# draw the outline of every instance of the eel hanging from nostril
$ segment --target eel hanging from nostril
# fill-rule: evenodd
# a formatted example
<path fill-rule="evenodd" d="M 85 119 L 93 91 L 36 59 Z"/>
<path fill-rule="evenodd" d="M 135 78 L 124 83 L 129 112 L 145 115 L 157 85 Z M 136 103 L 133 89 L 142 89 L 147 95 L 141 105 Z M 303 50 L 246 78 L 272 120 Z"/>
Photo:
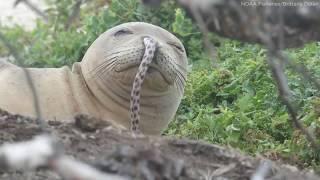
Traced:
<path fill-rule="evenodd" d="M 145 46 L 145 50 L 144 55 L 140 64 L 136 75 L 134 79 L 133 86 L 131 93 L 130 106 L 130 113 L 131 127 L 131 131 L 134 133 L 140 133 L 139 125 L 140 117 L 139 113 L 140 109 L 140 102 L 141 90 L 142 84 L 145 78 L 147 71 L 156 51 L 157 45 L 156 41 L 149 37 L 147 37 L 143 39 L 143 41 Z"/>

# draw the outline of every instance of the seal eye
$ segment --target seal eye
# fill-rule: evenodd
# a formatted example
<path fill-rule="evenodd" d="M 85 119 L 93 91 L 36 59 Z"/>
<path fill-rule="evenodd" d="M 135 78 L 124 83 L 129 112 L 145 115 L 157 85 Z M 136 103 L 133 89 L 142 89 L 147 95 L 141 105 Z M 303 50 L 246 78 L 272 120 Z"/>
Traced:
<path fill-rule="evenodd" d="M 173 42 L 169 42 L 166 44 L 168 44 L 172 46 L 176 49 L 183 53 L 184 51 L 184 49 L 179 45 Z"/>
<path fill-rule="evenodd" d="M 119 30 L 116 32 L 114 34 L 115 37 L 123 35 L 132 34 L 133 34 L 133 32 L 127 29 L 123 29 Z"/>

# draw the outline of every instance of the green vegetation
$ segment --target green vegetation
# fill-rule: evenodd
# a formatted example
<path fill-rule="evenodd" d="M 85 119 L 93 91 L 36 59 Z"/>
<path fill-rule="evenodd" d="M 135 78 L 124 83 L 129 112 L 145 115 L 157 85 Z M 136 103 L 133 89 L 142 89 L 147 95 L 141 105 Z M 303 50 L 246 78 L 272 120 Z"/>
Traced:
<path fill-rule="evenodd" d="M 80 14 L 80 21 L 74 24 L 70 29 L 66 30 L 65 25 L 73 1 L 69 0 L 56 1 L 51 0 L 49 12 L 52 16 L 49 23 L 45 24 L 39 21 L 35 30 L 27 32 L 20 27 L 6 28 L 0 29 L 20 51 L 28 66 L 45 67 L 57 67 L 63 65 L 70 65 L 76 61 L 80 61 L 87 48 L 100 33 L 118 24 L 131 21 L 143 21 L 158 25 L 172 32 L 182 40 L 188 52 L 190 70 L 183 100 L 174 121 L 170 125 L 165 134 L 173 136 L 178 136 L 204 140 L 208 142 L 232 146 L 253 154 L 259 153 L 273 159 L 280 159 L 306 167 L 311 166 L 316 167 L 320 166 L 319 155 L 311 150 L 310 145 L 301 133 L 291 126 L 285 107 L 280 104 L 277 97 L 277 92 L 265 61 L 265 50 L 259 46 L 247 44 L 220 38 L 215 35 L 210 35 L 211 41 L 217 46 L 219 68 L 212 68 L 209 57 L 204 50 L 202 35 L 197 27 L 186 17 L 184 12 L 176 6 L 173 1 L 166 1 L 160 9 L 152 9 L 141 6 L 137 0 L 114 0 L 107 9 L 100 8 L 98 12 L 96 6 L 86 6 Z M 289 84 L 297 104 L 301 109 L 300 116 L 305 125 L 320 138 L 320 103 L 319 92 L 309 83 L 302 79 L 299 75 L 288 70 Z M 295 61 L 302 63 L 308 66 L 316 77 L 320 77 L 320 44 L 314 43 L 308 45 L 301 49 L 291 50 L 286 53 Z M 0 46 L 0 53 L 3 57 L 8 53 L 4 47 Z"/>

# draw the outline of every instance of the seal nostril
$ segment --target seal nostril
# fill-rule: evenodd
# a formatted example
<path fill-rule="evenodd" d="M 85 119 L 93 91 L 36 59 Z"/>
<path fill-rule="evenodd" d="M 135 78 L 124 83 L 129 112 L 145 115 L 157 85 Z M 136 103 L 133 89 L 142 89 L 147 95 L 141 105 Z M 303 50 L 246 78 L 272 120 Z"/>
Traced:
<path fill-rule="evenodd" d="M 143 41 L 146 37 L 147 38 L 151 39 L 151 37 L 147 35 L 145 35 L 141 37 Z"/>

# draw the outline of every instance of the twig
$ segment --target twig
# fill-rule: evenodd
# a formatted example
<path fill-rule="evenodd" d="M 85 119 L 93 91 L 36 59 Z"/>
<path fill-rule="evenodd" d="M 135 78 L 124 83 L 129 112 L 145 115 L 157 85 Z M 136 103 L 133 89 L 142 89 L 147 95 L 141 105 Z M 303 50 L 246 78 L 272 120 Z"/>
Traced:
<path fill-rule="evenodd" d="M 194 3 L 198 3 L 195 1 L 188 1 L 188 3 L 190 6 L 190 10 L 193 15 L 198 26 L 203 35 L 204 44 L 207 50 L 208 50 L 212 60 L 212 63 L 213 67 L 217 68 L 218 67 L 217 60 L 217 52 L 215 47 L 210 41 L 209 35 L 210 33 L 205 22 L 201 16 L 201 15 L 198 9 L 195 8 L 197 7 L 192 4 Z M 187 3 L 185 2 L 180 0 L 180 3 Z"/>
<path fill-rule="evenodd" d="M 277 56 L 278 52 L 273 52 L 273 51 L 269 49 L 267 61 L 270 67 L 273 77 L 276 82 L 280 98 L 282 102 L 287 108 L 287 110 L 295 127 L 299 129 L 306 137 L 307 139 L 315 150 L 319 150 L 320 148 L 320 147 L 317 143 L 315 138 L 303 125 L 298 119 L 297 110 L 291 103 L 290 93 L 290 89 L 289 89 L 286 77 L 283 70 L 276 62 L 276 58 L 280 58 Z M 278 61 L 279 64 L 282 61 Z"/>
<path fill-rule="evenodd" d="M 266 176 L 267 176 L 271 169 L 271 162 L 269 161 L 265 161 L 261 162 L 255 173 L 252 175 L 250 179 L 253 180 L 265 180 Z"/>
<path fill-rule="evenodd" d="M 16 6 L 20 3 L 22 2 L 26 4 L 27 8 L 28 7 L 37 14 L 43 18 L 45 22 L 48 22 L 48 18 L 46 14 L 42 12 L 39 8 L 28 0 L 16 0 L 14 4 L 14 6 Z"/>
<path fill-rule="evenodd" d="M 56 140 L 51 137 L 47 135 L 41 135 L 36 137 L 32 140 L 18 143 L 6 144 L 0 146 L 0 168 L 7 170 L 20 170 L 24 171 L 33 170 L 40 167 L 45 167 L 50 169 L 56 172 L 65 179 L 84 180 L 127 180 L 127 178 L 117 175 L 104 173 L 99 171 L 93 167 L 76 160 L 72 159 L 64 154 L 61 146 L 59 146 Z"/>
<path fill-rule="evenodd" d="M 217 177 L 222 176 L 222 175 L 227 173 L 234 169 L 235 167 L 236 169 L 237 164 L 235 163 L 230 163 L 230 164 L 220 167 L 211 173 L 212 178 L 213 177 Z"/>
<path fill-rule="evenodd" d="M 205 15 L 200 14 L 198 7 L 202 7 L 206 10 L 203 10 L 207 17 L 213 16 L 214 19 L 217 16 L 211 12 L 218 9 L 212 8 L 214 3 L 221 3 L 228 6 L 230 12 L 236 12 L 240 20 L 239 24 L 246 28 L 238 27 L 243 29 L 241 32 L 245 32 L 251 36 L 256 38 L 268 48 L 268 58 L 267 60 L 274 79 L 276 82 L 280 98 L 282 102 L 287 108 L 288 113 L 290 116 L 294 126 L 302 132 L 311 143 L 314 149 L 319 151 L 319 146 L 311 133 L 307 131 L 297 117 L 297 109 L 292 105 L 289 86 L 288 85 L 286 76 L 283 69 L 284 61 L 300 72 L 306 79 L 310 80 L 320 89 L 320 83 L 310 76 L 306 69 L 302 67 L 294 67 L 287 57 L 283 56 L 280 50 L 289 46 L 284 41 L 284 13 L 282 8 L 280 8 L 276 11 L 272 11 L 271 7 L 266 7 L 262 10 L 262 14 L 257 7 L 244 8 L 241 7 L 239 2 L 234 0 L 224 1 L 207 1 L 195 2 L 191 0 L 177 0 L 182 6 L 189 10 L 198 23 L 200 28 L 206 32 L 209 32 L 210 24 L 205 24 L 203 18 Z M 268 21 L 267 17 L 270 15 L 270 12 L 276 13 L 280 24 L 277 34 L 277 41 L 273 41 L 272 34 L 273 29 L 265 25 Z M 253 16 L 259 14 L 261 19 L 254 21 Z M 221 26 L 217 26 L 215 31 L 219 31 Z M 243 12 L 248 9 L 251 12 Z M 279 59 L 278 63 L 275 59 Z M 208 33 L 204 33 L 205 36 Z M 215 27 L 216 23 L 214 23 Z"/>
<path fill-rule="evenodd" d="M 247 17 L 242 8 L 233 3 L 235 2 L 232 0 L 230 5 L 237 11 L 243 24 L 247 24 L 247 28 L 251 29 L 251 33 L 255 33 L 255 36 L 259 37 L 263 43 L 267 46 L 268 50 L 268 55 L 267 60 L 274 79 L 276 82 L 280 98 L 283 104 L 285 105 L 293 123 L 293 125 L 303 133 L 316 151 L 320 149 L 320 148 L 316 141 L 314 136 L 308 131 L 304 127 L 297 117 L 297 109 L 291 104 L 291 100 L 290 89 L 288 85 L 286 76 L 283 69 L 283 57 L 279 55 L 281 54 L 279 49 L 284 48 L 284 36 L 283 17 L 280 17 L 280 24 L 281 26 L 278 33 L 279 37 L 278 46 L 276 46 L 272 40 L 271 36 L 271 32 L 266 32 L 262 22 L 250 22 Z M 283 16 L 282 8 L 278 12 L 279 16 Z M 266 14 L 264 14 L 264 21 L 266 21 Z M 276 61 L 275 58 L 279 58 L 279 62 Z"/>
<path fill-rule="evenodd" d="M 80 12 L 80 8 L 82 4 L 85 1 L 83 0 L 77 0 L 72 9 L 72 11 L 69 17 L 68 18 L 67 23 L 66 21 L 65 29 L 69 29 L 71 25 L 76 19 L 77 18 L 78 18 Z"/>
<path fill-rule="evenodd" d="M 281 51 L 284 47 L 284 28 L 283 9 L 279 8 L 277 12 L 278 12 L 280 27 L 278 31 L 278 37 L 279 35 L 277 49 L 278 50 L 274 49 L 274 45 L 269 41 L 268 61 L 271 71 L 276 82 L 280 97 L 282 101 L 286 106 L 289 114 L 294 125 L 297 128 L 304 134 L 315 150 L 320 150 L 320 147 L 315 138 L 313 134 L 308 131 L 299 120 L 298 118 L 298 114 L 297 113 L 298 109 L 292 105 L 291 98 L 290 89 L 288 85 L 287 79 L 283 68 L 284 62 L 290 62 L 290 60 L 286 59 L 284 60 L 285 56 L 282 55 Z M 279 61 L 278 67 L 275 61 L 276 57 Z"/>
<path fill-rule="evenodd" d="M 12 55 L 15 59 L 18 65 L 20 66 L 24 73 L 27 81 L 27 83 L 31 91 L 33 98 L 33 103 L 34 105 L 37 118 L 37 122 L 40 126 L 42 130 L 43 131 L 47 131 L 49 130 L 46 122 L 43 120 L 41 110 L 39 104 L 39 98 L 37 95 L 37 93 L 33 82 L 29 72 L 28 69 L 24 68 L 23 66 L 24 64 L 22 59 L 17 51 L 10 43 L 2 33 L 0 31 L 0 39 L 3 43 L 8 49 Z"/>
<path fill-rule="evenodd" d="M 283 61 L 292 69 L 302 75 L 304 79 L 313 83 L 320 92 L 320 82 L 316 79 L 313 76 L 309 71 L 303 64 L 299 64 L 295 63 L 288 58 L 284 53 L 280 52 L 278 52 L 279 59 Z"/>

